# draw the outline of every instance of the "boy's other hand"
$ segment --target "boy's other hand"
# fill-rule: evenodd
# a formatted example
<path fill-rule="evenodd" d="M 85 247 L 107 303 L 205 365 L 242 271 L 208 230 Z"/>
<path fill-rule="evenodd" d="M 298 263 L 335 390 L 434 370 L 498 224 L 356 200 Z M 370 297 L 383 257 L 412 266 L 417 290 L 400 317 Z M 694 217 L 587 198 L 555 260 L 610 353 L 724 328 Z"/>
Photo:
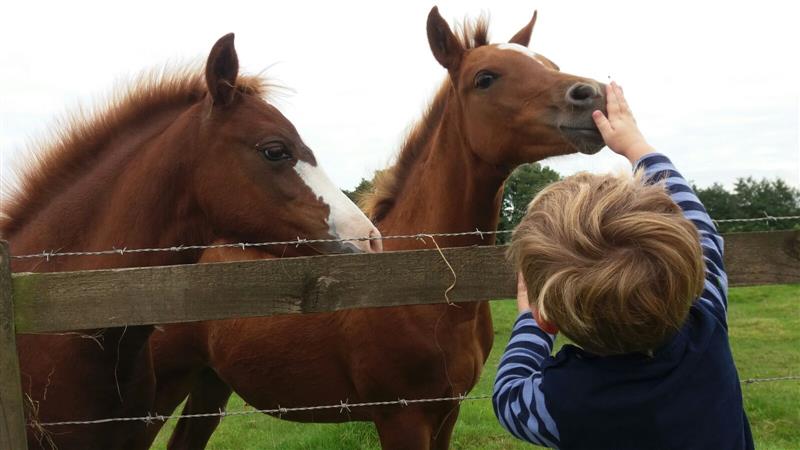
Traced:
<path fill-rule="evenodd" d="M 521 272 L 517 272 L 517 305 L 519 314 L 530 310 L 532 315 L 541 329 L 547 333 L 552 334 L 558 333 L 558 329 L 556 326 L 545 320 L 541 317 L 537 309 L 531 307 L 528 296 L 527 287 L 523 276 Z"/>
<path fill-rule="evenodd" d="M 614 82 L 606 86 L 608 118 L 599 110 L 594 111 L 592 116 L 606 144 L 612 151 L 626 157 L 633 164 L 643 156 L 655 151 L 653 147 L 649 145 L 638 128 L 634 117 L 624 97 L 621 87 Z"/>
<path fill-rule="evenodd" d="M 517 300 L 518 314 L 531 309 L 529 301 L 527 287 L 523 276 L 521 272 L 517 272 Z"/>

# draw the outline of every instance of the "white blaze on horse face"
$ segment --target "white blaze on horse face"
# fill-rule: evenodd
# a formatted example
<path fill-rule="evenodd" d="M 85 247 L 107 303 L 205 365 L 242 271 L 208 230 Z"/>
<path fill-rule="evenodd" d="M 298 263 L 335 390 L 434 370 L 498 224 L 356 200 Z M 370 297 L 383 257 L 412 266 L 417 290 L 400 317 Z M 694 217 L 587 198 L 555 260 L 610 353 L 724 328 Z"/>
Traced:
<path fill-rule="evenodd" d="M 497 48 L 503 50 L 508 50 L 517 52 L 529 57 L 540 64 L 545 65 L 543 62 L 538 59 L 538 55 L 527 47 L 519 44 L 513 43 L 503 43 L 501 44 L 497 44 Z"/>
<path fill-rule="evenodd" d="M 293 168 L 303 181 L 320 200 L 329 207 L 329 215 L 326 220 L 331 235 L 339 239 L 347 239 L 365 237 L 380 237 L 379 231 L 357 206 L 334 184 L 320 167 L 312 165 L 304 161 L 298 161 Z M 382 246 L 370 245 L 370 241 L 350 241 L 353 245 L 366 252 L 370 252 Z"/>

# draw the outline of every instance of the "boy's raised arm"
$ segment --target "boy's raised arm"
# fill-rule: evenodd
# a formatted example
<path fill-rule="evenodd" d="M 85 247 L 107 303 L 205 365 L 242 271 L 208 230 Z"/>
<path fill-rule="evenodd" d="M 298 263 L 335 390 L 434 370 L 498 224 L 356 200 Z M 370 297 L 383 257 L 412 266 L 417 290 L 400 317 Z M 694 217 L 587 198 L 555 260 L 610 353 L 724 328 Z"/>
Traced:
<path fill-rule="evenodd" d="M 646 141 L 639 130 L 632 113 L 619 86 L 613 82 L 606 88 L 608 119 L 599 111 L 593 112 L 593 117 L 608 147 L 613 151 L 629 159 L 635 169 L 643 169 L 647 180 L 655 181 L 664 180 L 672 198 L 682 209 L 686 217 L 693 222 L 699 233 L 706 267 L 705 288 L 699 300 L 712 309 L 723 324 L 726 324 L 727 296 L 728 281 L 723 262 L 723 240 L 701 202 L 688 183 L 665 155 L 657 153 Z"/>
<path fill-rule="evenodd" d="M 669 159 L 664 154 L 652 153 L 640 159 L 635 165 L 635 169 L 643 169 L 647 180 L 664 180 L 667 188 L 673 201 L 680 206 L 684 213 L 685 217 L 693 223 L 699 232 L 706 270 L 706 277 L 704 290 L 699 300 L 711 308 L 722 323 L 726 325 L 727 295 L 728 282 L 723 261 L 723 255 L 724 243 L 707 211 L 689 184 L 677 170 Z"/>

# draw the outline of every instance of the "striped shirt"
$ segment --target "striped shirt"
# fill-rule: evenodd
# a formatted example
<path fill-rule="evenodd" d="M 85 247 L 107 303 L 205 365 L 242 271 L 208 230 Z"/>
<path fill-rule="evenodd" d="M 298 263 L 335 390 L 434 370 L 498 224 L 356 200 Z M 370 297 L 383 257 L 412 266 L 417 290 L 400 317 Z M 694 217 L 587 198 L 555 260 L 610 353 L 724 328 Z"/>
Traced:
<path fill-rule="evenodd" d="M 726 314 L 728 282 L 723 263 L 723 240 L 697 196 L 666 156 L 653 152 L 634 164 L 636 169 L 643 168 L 647 181 L 664 180 L 671 197 L 698 229 L 706 267 L 705 289 L 694 304 L 680 332 L 650 357 L 638 354 L 598 357 L 572 345 L 565 345 L 555 356 L 551 356 L 555 336 L 542 331 L 529 311 L 521 314 L 514 325 L 511 337 L 500 362 L 494 386 L 493 407 L 500 424 L 517 438 L 545 447 L 569 449 L 753 449 L 753 443 L 748 422 L 742 406 L 741 388 L 728 343 Z"/>

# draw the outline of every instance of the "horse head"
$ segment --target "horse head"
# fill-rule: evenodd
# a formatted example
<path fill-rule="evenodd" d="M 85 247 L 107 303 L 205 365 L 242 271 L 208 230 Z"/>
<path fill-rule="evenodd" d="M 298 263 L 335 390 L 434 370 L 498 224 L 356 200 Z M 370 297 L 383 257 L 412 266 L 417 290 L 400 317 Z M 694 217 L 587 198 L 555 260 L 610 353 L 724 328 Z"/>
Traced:
<path fill-rule="evenodd" d="M 458 104 L 460 130 L 469 147 L 483 160 L 492 164 L 512 167 L 522 163 L 536 161 L 551 156 L 577 152 L 592 154 L 597 152 L 605 145 L 590 115 L 595 109 L 605 110 L 604 88 L 602 84 L 590 79 L 562 73 L 557 65 L 547 58 L 528 49 L 537 14 L 506 43 L 489 44 L 484 23 L 479 23 L 473 35 L 465 31 L 464 38 L 458 39 L 434 6 L 428 17 L 427 30 L 429 43 L 435 59 L 448 70 L 453 90 L 452 97 Z"/>
<path fill-rule="evenodd" d="M 208 94 L 193 113 L 197 129 L 195 145 L 193 150 L 196 163 L 193 184 L 202 210 L 220 237 L 256 241 L 268 238 L 273 240 L 375 238 L 380 236 L 379 232 L 358 208 L 332 182 L 320 167 L 312 151 L 303 141 L 292 123 L 259 95 L 249 92 L 246 86 L 237 85 L 238 62 L 233 33 L 219 39 L 209 54 L 205 74 Z M 379 251 L 382 247 L 379 240 L 363 241 L 310 243 L 306 246 L 317 252 Z"/>

